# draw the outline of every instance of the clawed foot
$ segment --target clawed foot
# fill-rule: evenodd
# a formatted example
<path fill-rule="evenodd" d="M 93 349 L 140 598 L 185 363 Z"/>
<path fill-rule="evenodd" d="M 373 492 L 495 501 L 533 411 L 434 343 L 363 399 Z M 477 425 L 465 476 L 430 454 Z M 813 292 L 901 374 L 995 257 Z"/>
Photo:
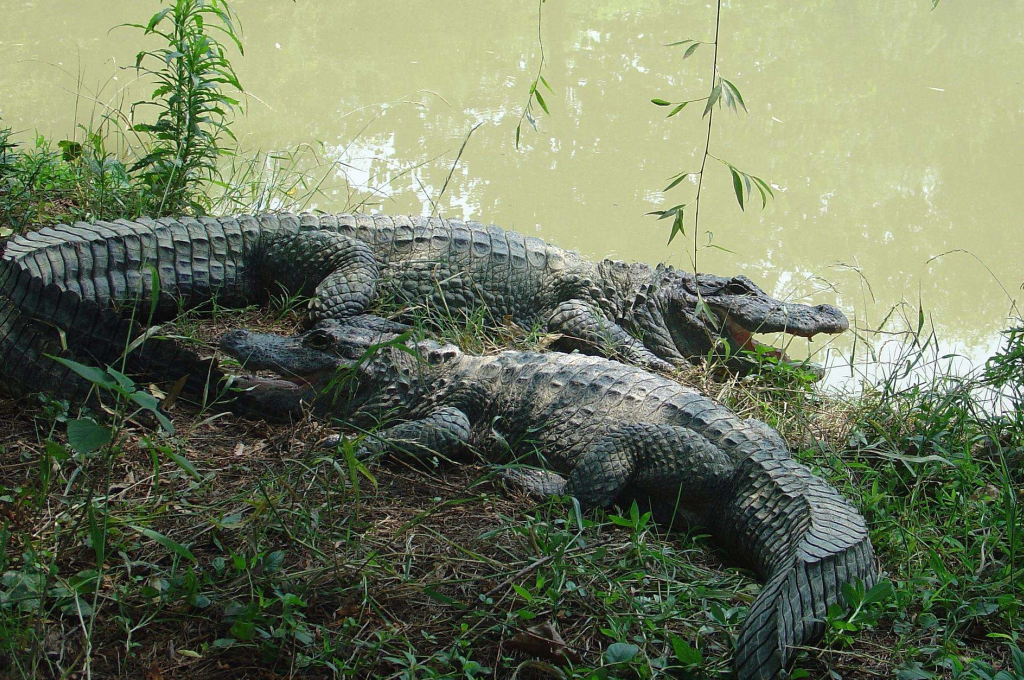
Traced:
<path fill-rule="evenodd" d="M 535 468 L 502 468 L 498 475 L 499 480 L 511 491 L 524 492 L 534 499 L 540 501 L 545 501 L 554 496 L 564 495 L 566 484 L 566 479 L 558 474 L 548 471 Z"/>

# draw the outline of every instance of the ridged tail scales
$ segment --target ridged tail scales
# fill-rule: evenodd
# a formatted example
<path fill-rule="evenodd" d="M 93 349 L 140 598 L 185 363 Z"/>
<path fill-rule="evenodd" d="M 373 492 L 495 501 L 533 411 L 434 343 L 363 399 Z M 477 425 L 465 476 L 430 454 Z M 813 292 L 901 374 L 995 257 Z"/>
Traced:
<path fill-rule="evenodd" d="M 767 450 L 753 454 L 739 464 L 724 503 L 708 514 L 707 522 L 715 534 L 736 552 L 753 563 L 767 580 L 739 632 L 734 663 L 739 680 L 765 680 L 788 677 L 787 669 L 798 647 L 815 642 L 823 635 L 828 605 L 842 601 L 841 584 L 860 580 L 869 588 L 878 575 L 864 518 L 837 491 L 783 451 Z"/>
<path fill-rule="evenodd" d="M 29 392 L 41 390 L 74 398 L 82 391 L 60 382 L 33 384 L 32 374 L 63 373 L 44 354 L 63 353 L 97 365 L 119 365 L 120 357 L 147 324 L 173 318 L 179 311 L 212 302 L 225 307 L 238 307 L 264 300 L 284 287 L 288 293 L 313 296 L 312 319 L 347 317 L 362 312 L 375 295 L 377 266 L 367 246 L 341 234 L 321 229 L 321 220 L 311 215 L 265 215 L 224 218 L 169 218 L 60 225 L 19 236 L 6 243 L 0 265 L 0 303 L 9 321 L 0 331 L 0 375 L 25 375 Z M 220 374 L 188 348 L 172 340 L 150 339 L 130 353 L 127 367 L 155 379 L 175 380 L 189 373 L 189 393 L 215 386 Z M 13 385 L 10 393 L 25 391 Z"/>

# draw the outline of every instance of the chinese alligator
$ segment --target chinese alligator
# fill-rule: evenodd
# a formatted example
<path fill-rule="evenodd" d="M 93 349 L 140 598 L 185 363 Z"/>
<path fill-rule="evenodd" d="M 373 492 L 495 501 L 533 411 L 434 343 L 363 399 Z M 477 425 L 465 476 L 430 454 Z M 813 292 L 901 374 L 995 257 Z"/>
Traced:
<path fill-rule="evenodd" d="M 710 530 L 720 543 L 755 568 L 766 581 L 739 633 L 734 664 L 740 680 L 782 678 L 798 647 L 822 637 L 828 605 L 841 602 L 841 584 L 860 580 L 869 586 L 877 578 L 873 554 L 863 518 L 837 491 L 791 458 L 780 435 L 761 421 L 743 419 L 711 399 L 661 376 L 607 359 L 577 354 L 507 351 L 491 356 L 465 355 L 454 346 L 425 341 L 401 348 L 384 323 L 360 324 L 366 316 L 343 322 L 324 321 L 300 336 L 288 337 L 234 330 L 221 338 L 221 348 L 253 371 L 272 371 L 282 377 L 238 377 L 238 402 L 247 413 L 272 420 L 303 412 L 305 404 L 365 431 L 386 424 L 367 450 L 396 449 L 456 458 L 471 448 L 496 463 L 510 452 L 518 458 L 538 452 L 545 470 L 513 472 L 510 478 L 538 494 L 569 494 L 590 506 L 606 506 L 623 497 L 639 495 L 664 506 L 680 508 Z"/>
<path fill-rule="evenodd" d="M 227 307 L 259 302 L 280 291 L 311 296 L 310 321 L 359 315 L 381 297 L 459 313 L 485 307 L 493 319 L 509 319 L 527 327 L 536 325 L 649 367 L 660 368 L 705 355 L 725 342 L 735 351 L 754 348 L 754 332 L 785 332 L 806 337 L 844 331 L 849 325 L 841 311 L 828 305 L 809 306 L 776 301 L 743 276 L 727 278 L 607 260 L 596 263 L 545 242 L 491 226 L 432 218 L 354 215 L 266 214 L 219 218 L 190 218 L 84 223 L 47 228 L 9 240 L 0 263 L 0 370 L 10 391 L 45 390 L 66 394 L 87 388 L 73 374 L 43 355 L 64 354 L 103 364 L 115 361 L 146 324 L 171 319 L 183 309 L 212 303 Z M 198 366 L 196 356 L 174 342 L 147 342 L 130 356 L 131 367 L 181 376 Z"/>

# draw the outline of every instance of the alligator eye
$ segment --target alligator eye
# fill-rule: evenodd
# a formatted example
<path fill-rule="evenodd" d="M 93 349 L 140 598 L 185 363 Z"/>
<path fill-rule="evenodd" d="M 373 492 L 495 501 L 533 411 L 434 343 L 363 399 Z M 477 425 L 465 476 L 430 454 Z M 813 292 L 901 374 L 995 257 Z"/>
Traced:
<path fill-rule="evenodd" d="M 746 284 L 740 281 L 732 280 L 725 287 L 725 292 L 734 295 L 744 295 L 749 294 L 752 292 Z"/>
<path fill-rule="evenodd" d="M 330 339 L 327 334 L 320 332 L 315 332 L 306 337 L 305 344 L 314 349 L 326 349 L 330 344 Z"/>

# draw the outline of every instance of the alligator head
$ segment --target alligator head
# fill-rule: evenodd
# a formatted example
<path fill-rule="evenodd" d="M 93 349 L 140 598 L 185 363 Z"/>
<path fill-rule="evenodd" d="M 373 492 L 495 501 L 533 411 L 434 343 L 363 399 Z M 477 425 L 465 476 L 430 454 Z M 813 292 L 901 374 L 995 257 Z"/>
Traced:
<path fill-rule="evenodd" d="M 838 334 L 848 329 L 849 323 L 842 311 L 832 305 L 822 304 L 813 306 L 782 301 L 771 297 L 745 276 L 723 277 L 707 274 L 695 274 L 660 265 L 652 273 L 650 285 L 642 286 L 632 307 L 633 322 L 644 338 L 645 344 L 654 344 L 653 351 L 668 358 L 706 355 L 725 341 L 731 356 L 741 355 L 745 351 L 761 351 L 782 360 L 789 360 L 782 351 L 769 349 L 753 339 L 756 333 L 783 333 L 795 336 L 811 338 L 818 334 Z"/>
<path fill-rule="evenodd" d="M 449 349 L 429 340 L 406 346 L 404 336 L 396 333 L 406 327 L 373 317 L 360 317 L 343 321 L 325 320 L 295 337 L 238 329 L 224 334 L 218 342 L 222 351 L 239 362 L 248 374 L 233 377 L 232 387 L 237 391 L 236 409 L 265 419 L 288 420 L 300 414 L 304 406 L 329 406 L 335 414 L 344 415 L 377 395 L 390 395 L 403 381 L 402 374 L 422 356 L 429 361 L 438 351 Z"/>

